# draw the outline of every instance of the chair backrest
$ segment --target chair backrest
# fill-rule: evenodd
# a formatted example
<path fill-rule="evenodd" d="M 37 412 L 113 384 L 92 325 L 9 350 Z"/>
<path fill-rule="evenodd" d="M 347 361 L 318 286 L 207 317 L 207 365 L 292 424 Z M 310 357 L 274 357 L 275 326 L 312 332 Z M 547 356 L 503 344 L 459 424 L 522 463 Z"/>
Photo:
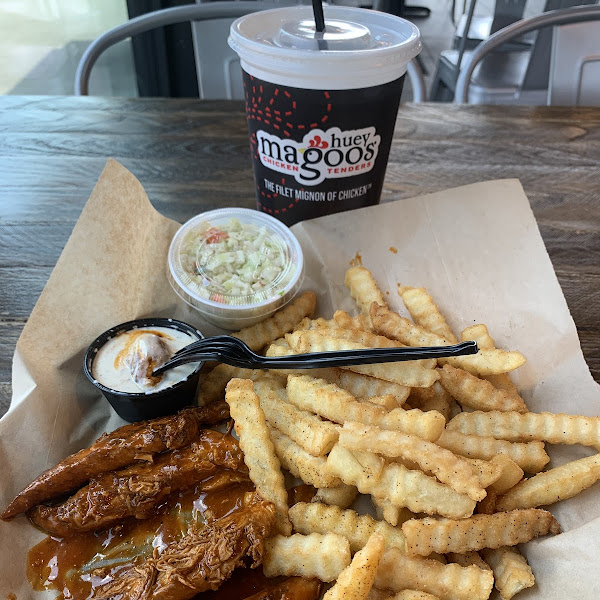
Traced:
<path fill-rule="evenodd" d="M 551 70 L 548 91 L 548 105 L 571 105 L 600 106 L 600 21 L 580 23 L 555 28 L 554 33 L 551 57 Z"/>
<path fill-rule="evenodd" d="M 192 27 L 200 96 L 204 99 L 243 99 L 239 60 L 226 42 L 229 32 L 229 25 L 238 17 L 270 8 L 298 4 L 295 0 L 260 0 L 256 2 L 222 1 L 188 5 L 160 10 L 137 17 L 106 32 L 90 44 L 78 64 L 75 80 L 75 95 L 88 95 L 90 74 L 95 63 L 99 57 L 106 49 L 123 40 L 159 27 L 188 21 L 192 22 Z M 422 72 L 415 60 L 410 62 L 407 73 L 413 90 L 413 101 L 420 102 L 426 98 L 426 90 Z"/>
<path fill-rule="evenodd" d="M 547 90 L 549 86 L 550 72 L 550 62 L 553 34 L 556 29 L 546 28 L 536 32 L 536 38 L 534 43 L 526 72 L 521 88 L 521 91 Z M 576 6 L 597 4 L 597 0 L 545 0 L 544 12 L 554 11 L 554 10 L 570 8 Z"/>
<path fill-rule="evenodd" d="M 515 23 L 497 32 L 485 41 L 479 44 L 461 70 L 458 78 L 455 97 L 456 103 L 466 103 L 468 99 L 468 90 L 471 77 L 475 68 L 484 57 L 497 47 L 525 33 L 547 27 L 600 20 L 600 5 L 589 5 L 551 11 Z"/>
<path fill-rule="evenodd" d="M 226 42 L 234 18 L 225 17 L 219 18 L 196 20 L 191 22 L 195 59 L 198 81 L 199 95 L 201 99 L 244 99 L 240 61 L 238 56 L 229 46 Z M 302 0 L 260 0 L 250 3 L 261 10 L 291 6 L 301 4 Z M 210 4 L 200 0 L 196 0 L 198 4 Z"/>

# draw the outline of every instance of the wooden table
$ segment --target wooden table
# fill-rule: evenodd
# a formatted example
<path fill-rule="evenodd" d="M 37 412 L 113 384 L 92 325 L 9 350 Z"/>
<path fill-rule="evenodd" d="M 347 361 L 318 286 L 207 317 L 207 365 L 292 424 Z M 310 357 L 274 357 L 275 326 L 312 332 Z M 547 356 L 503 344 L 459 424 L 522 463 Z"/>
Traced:
<path fill-rule="evenodd" d="M 0 415 L 5 413 L 11 398 L 11 360 L 16 341 L 109 155 L 117 159 L 139 178 L 158 211 L 181 222 L 202 211 L 225 205 L 254 207 L 253 184 L 244 111 L 241 103 L 191 100 L 0 96 Z M 382 200 L 402 199 L 484 180 L 519 177 L 531 202 L 537 221 L 579 332 L 584 354 L 596 380 L 600 382 L 600 109 L 461 106 L 432 104 L 401 106 Z"/>

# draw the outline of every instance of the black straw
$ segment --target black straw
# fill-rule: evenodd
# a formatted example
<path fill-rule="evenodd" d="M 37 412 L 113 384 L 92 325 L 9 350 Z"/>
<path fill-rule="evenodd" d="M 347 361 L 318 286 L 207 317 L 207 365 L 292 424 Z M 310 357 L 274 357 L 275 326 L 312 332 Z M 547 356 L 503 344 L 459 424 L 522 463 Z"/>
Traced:
<path fill-rule="evenodd" d="M 312 0 L 312 4 L 316 28 L 316 31 L 321 33 L 325 31 L 325 23 L 322 2 L 322 0 Z"/>

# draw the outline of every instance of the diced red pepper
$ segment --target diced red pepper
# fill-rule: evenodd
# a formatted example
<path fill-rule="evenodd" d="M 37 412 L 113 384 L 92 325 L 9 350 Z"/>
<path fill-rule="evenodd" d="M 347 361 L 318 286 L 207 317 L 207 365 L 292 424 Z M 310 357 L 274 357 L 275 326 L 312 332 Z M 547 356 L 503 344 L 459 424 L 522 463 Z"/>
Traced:
<path fill-rule="evenodd" d="M 212 227 L 205 233 L 205 239 L 207 244 L 217 243 L 229 237 L 228 233 L 219 229 L 216 227 Z"/>

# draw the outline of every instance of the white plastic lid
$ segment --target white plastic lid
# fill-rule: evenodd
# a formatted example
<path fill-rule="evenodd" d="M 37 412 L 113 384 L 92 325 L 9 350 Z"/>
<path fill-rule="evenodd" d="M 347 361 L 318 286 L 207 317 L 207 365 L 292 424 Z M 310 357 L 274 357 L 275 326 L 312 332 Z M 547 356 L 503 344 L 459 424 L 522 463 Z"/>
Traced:
<path fill-rule="evenodd" d="M 396 79 L 406 72 L 407 63 L 422 50 L 418 28 L 410 22 L 390 14 L 370 10 L 337 6 L 324 6 L 326 29 L 324 33 L 317 33 L 311 6 L 296 6 L 252 13 L 236 20 L 231 26 L 229 44 L 239 55 L 243 69 L 251 75 L 272 83 L 308 89 L 355 89 L 384 84 Z"/>
<path fill-rule="evenodd" d="M 175 292 L 187 303 L 201 312 L 210 321 L 226 328 L 237 328 L 258 321 L 283 306 L 293 298 L 302 283 L 304 270 L 302 250 L 296 238 L 286 225 L 267 214 L 255 210 L 240 208 L 226 208 L 203 213 L 186 222 L 175 235 L 171 243 L 168 256 L 169 280 Z M 277 254 L 283 265 L 281 272 L 263 288 L 250 294 L 228 293 L 212 280 L 209 274 L 203 270 L 196 257 L 206 243 L 201 237 L 208 227 L 215 228 L 226 227 L 233 218 L 243 225 L 249 225 L 266 230 L 269 241 L 269 248 L 264 250 Z M 196 243 L 190 254 L 190 242 Z M 189 267 L 194 262 L 194 268 Z"/>

